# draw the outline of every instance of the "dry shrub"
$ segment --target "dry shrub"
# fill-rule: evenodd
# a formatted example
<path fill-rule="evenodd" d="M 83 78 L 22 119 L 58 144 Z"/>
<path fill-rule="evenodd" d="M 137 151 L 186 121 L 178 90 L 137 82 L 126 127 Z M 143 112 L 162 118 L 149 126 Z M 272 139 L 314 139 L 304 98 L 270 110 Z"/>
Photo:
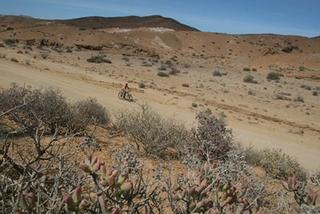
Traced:
<path fill-rule="evenodd" d="M 218 70 L 216 70 L 211 74 L 214 76 L 220 77 L 223 76 L 223 73 Z"/>
<path fill-rule="evenodd" d="M 295 159 L 284 153 L 280 150 L 270 149 L 266 149 L 261 151 L 257 151 L 250 149 L 246 151 L 246 159 L 248 163 L 253 165 L 260 166 L 264 168 L 268 174 L 270 176 L 277 179 L 286 179 L 287 177 L 295 175 L 301 180 L 305 181 L 307 176 L 305 171 Z"/>
<path fill-rule="evenodd" d="M 169 77 L 169 74 L 165 72 L 160 71 L 160 72 L 157 73 L 158 76 L 163 77 Z"/>
<path fill-rule="evenodd" d="M 142 82 L 140 82 L 138 86 L 140 87 L 138 88 L 145 88 L 147 86 Z"/>
<path fill-rule="evenodd" d="M 17 106 L 22 106 L 15 111 L 8 114 L 8 118 L 13 121 L 17 124 L 23 129 L 33 129 L 40 125 L 44 125 L 48 132 L 54 132 L 56 129 L 56 127 L 64 127 L 68 120 L 68 105 L 65 99 L 58 90 L 50 89 L 41 90 L 37 89 L 33 89 L 30 87 L 21 87 L 16 84 L 12 84 L 10 89 L 3 90 L 0 94 L 0 98 L 1 102 L 0 106 L 3 111 L 13 108 Z"/>
<path fill-rule="evenodd" d="M 112 62 L 108 59 L 105 58 L 105 55 L 95 55 L 97 56 L 93 56 L 87 59 L 87 62 L 92 63 L 98 63 L 98 64 L 102 63 L 106 63 L 111 64 Z"/>
<path fill-rule="evenodd" d="M 109 117 L 106 110 L 102 105 L 98 103 L 96 99 L 90 98 L 88 98 L 88 99 L 76 102 L 76 103 L 71 106 L 71 113 L 70 122 L 73 130 L 80 131 L 84 130 L 87 126 L 94 124 L 97 125 L 97 124 L 102 125 L 107 124 L 109 121 Z"/>
<path fill-rule="evenodd" d="M 207 111 L 202 111 L 197 114 L 196 118 L 198 122 L 197 127 L 192 129 L 192 142 L 189 143 L 189 148 L 187 149 L 189 153 L 196 155 L 199 160 L 208 161 L 216 160 L 225 159 L 227 152 L 231 150 L 232 146 L 232 137 L 231 130 L 226 128 L 225 122 L 221 119 L 216 117 L 212 114 L 210 110 L 205 110 Z"/>
<path fill-rule="evenodd" d="M 134 111 L 130 112 L 122 113 L 118 115 L 115 124 L 117 128 L 123 131 L 132 138 L 135 142 L 138 148 L 142 147 L 143 151 L 149 154 L 155 155 L 160 157 L 164 157 L 169 148 L 177 148 L 181 145 L 185 144 L 187 141 L 189 133 L 183 126 L 174 122 L 170 120 L 164 119 L 157 113 L 153 111 L 149 108 L 143 105 L 141 111 Z"/>
<path fill-rule="evenodd" d="M 283 75 L 278 72 L 272 72 L 268 73 L 267 78 L 267 80 L 270 80 L 268 81 L 273 80 L 280 80 L 280 77 L 283 76 Z"/>
<path fill-rule="evenodd" d="M 53 133 L 57 131 L 60 133 L 75 132 L 83 131 L 89 124 L 104 124 L 108 123 L 109 119 L 104 107 L 97 103 L 96 100 L 90 99 L 83 101 L 81 101 L 73 105 L 68 103 L 59 90 L 53 89 L 46 89 L 42 90 L 38 89 L 33 89 L 30 87 L 21 87 L 16 84 L 12 84 L 11 88 L 4 90 L 0 94 L 0 108 L 2 112 L 4 112 L 15 107 L 19 106 L 19 108 L 7 114 L 8 119 L 16 123 L 20 127 L 22 132 L 26 132 L 31 129 L 31 130 L 41 126 L 46 133 Z"/>
<path fill-rule="evenodd" d="M 254 76 L 253 76 L 249 74 L 250 75 L 246 75 L 243 80 L 244 82 L 248 83 L 252 83 L 257 84 L 258 83 L 254 78 Z"/>

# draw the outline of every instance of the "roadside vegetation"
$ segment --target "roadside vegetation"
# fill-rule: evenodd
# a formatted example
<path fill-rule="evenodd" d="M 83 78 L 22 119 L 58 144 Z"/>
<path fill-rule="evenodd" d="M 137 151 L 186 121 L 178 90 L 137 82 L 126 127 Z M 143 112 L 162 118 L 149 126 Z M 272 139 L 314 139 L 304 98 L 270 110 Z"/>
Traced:
<path fill-rule="evenodd" d="M 318 172 L 309 176 L 296 160 L 278 150 L 268 150 L 260 151 L 245 149 L 234 143 L 231 129 L 227 128 L 225 121 L 209 110 L 198 112 L 195 119 L 198 124 L 190 130 L 173 120 L 166 119 L 145 105 L 139 110 L 118 113 L 113 121 L 105 108 L 92 98 L 73 103 L 68 102 L 59 90 L 51 89 L 35 89 L 14 84 L 0 93 L 0 209 L 2 213 L 161 213 L 299 213 L 320 213 L 319 194 L 320 177 Z M 115 159 L 112 166 L 108 164 L 112 158 L 100 152 L 104 145 L 96 140 L 97 128 L 110 133 L 126 138 L 131 143 L 114 151 Z M 153 171 L 142 163 L 145 159 L 159 160 L 164 165 L 152 166 Z M 179 162 L 185 169 L 178 173 L 170 170 L 172 162 Z M 257 166 L 265 171 L 265 176 L 258 176 L 255 172 Z"/>

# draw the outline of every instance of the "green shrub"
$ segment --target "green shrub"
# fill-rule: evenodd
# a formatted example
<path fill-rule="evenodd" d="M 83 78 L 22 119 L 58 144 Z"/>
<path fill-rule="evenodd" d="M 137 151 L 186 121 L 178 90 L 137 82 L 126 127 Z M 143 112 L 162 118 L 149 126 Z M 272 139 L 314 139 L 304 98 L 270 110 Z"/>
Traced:
<path fill-rule="evenodd" d="M 305 71 L 305 67 L 303 66 L 299 66 L 299 71 Z"/>
<path fill-rule="evenodd" d="M 220 71 L 216 70 L 211 74 L 214 76 L 221 77 L 223 75 Z"/>
<path fill-rule="evenodd" d="M 250 71 L 251 69 L 247 67 L 243 68 L 243 71 Z"/>
<path fill-rule="evenodd" d="M 97 56 L 93 56 L 88 59 L 87 58 L 87 62 L 94 63 L 100 63 L 98 64 L 102 63 L 106 63 L 110 64 L 112 63 L 109 59 L 105 59 L 105 55 L 95 55 Z"/>
<path fill-rule="evenodd" d="M 269 72 L 267 76 L 267 80 L 271 81 L 272 80 L 280 80 L 280 77 L 283 75 L 277 72 Z"/>
<path fill-rule="evenodd" d="M 189 87 L 189 84 L 188 83 L 184 83 L 183 82 L 182 87 Z"/>
<path fill-rule="evenodd" d="M 145 88 L 145 84 L 142 82 L 139 83 L 139 88 Z"/>
<path fill-rule="evenodd" d="M 162 65 L 157 69 L 161 71 L 166 71 L 167 69 L 167 68 L 164 64 L 160 64 Z"/>
<path fill-rule="evenodd" d="M 7 38 L 9 39 L 4 39 L 3 42 L 8 46 L 15 46 L 15 44 L 19 42 L 18 40 L 14 39 L 13 39 Z"/>
<path fill-rule="evenodd" d="M 246 161 L 251 165 L 260 166 L 265 169 L 268 175 L 274 178 L 279 179 L 286 180 L 288 176 L 293 176 L 293 175 L 297 176 L 301 180 L 306 180 L 306 172 L 295 159 L 284 153 L 280 150 L 271 149 L 267 149 L 260 151 L 256 151 L 251 149 L 245 150 L 246 157 Z"/>
<path fill-rule="evenodd" d="M 254 76 L 253 76 L 249 74 L 250 75 L 246 75 L 243 80 L 244 82 L 248 83 L 252 83 L 257 84 L 258 83 L 254 78 Z"/>
<path fill-rule="evenodd" d="M 163 77 L 169 77 L 169 74 L 165 72 L 160 71 L 160 72 L 157 73 L 158 76 Z"/>
<path fill-rule="evenodd" d="M 304 103 L 304 98 L 302 96 L 298 96 L 294 98 L 295 103 L 296 102 L 300 102 Z"/>

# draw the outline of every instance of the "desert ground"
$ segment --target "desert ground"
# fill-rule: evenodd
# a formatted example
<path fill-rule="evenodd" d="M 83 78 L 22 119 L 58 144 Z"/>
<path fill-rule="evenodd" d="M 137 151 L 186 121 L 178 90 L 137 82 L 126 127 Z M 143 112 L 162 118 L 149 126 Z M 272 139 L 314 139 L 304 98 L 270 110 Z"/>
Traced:
<path fill-rule="evenodd" d="M 177 120 L 189 127 L 194 125 L 196 111 L 208 108 L 218 115 L 224 117 L 229 127 L 233 130 L 234 140 L 241 145 L 258 149 L 269 148 L 277 148 L 294 157 L 309 171 L 320 169 L 320 39 L 294 36 L 266 35 L 232 35 L 181 30 L 156 26 L 152 27 L 122 28 L 83 27 L 54 21 L 12 17 L 0 17 L 0 88 L 9 87 L 12 82 L 35 87 L 52 87 L 60 89 L 72 102 L 88 97 L 94 97 L 112 113 L 138 108 L 145 103 L 164 116 Z M 119 99 L 117 94 L 125 82 L 128 82 L 135 102 L 129 102 Z M 279 80 L 267 80 L 268 73 L 273 71 L 282 74 Z M 94 55 L 107 60 L 100 63 L 86 61 Z M 254 81 L 247 82 L 243 79 L 248 75 L 253 75 Z M 168 75 L 159 76 L 159 71 Z"/>

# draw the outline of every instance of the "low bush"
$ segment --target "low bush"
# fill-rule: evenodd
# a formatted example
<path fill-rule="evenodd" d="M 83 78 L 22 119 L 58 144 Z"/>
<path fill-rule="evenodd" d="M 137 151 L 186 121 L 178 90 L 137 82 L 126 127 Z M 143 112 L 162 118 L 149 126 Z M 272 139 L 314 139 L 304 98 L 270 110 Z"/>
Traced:
<path fill-rule="evenodd" d="M 214 76 L 221 77 L 223 75 L 220 71 L 216 70 L 211 74 Z"/>
<path fill-rule="evenodd" d="M 188 153 L 195 155 L 198 160 L 205 161 L 222 160 L 226 158 L 227 152 L 231 150 L 233 145 L 232 142 L 232 135 L 231 130 L 226 128 L 225 122 L 221 119 L 216 117 L 208 110 L 202 111 L 197 114 L 196 118 L 198 123 L 197 127 L 192 129 L 192 139 L 190 143 L 188 143 L 187 152 Z"/>
<path fill-rule="evenodd" d="M 179 145 L 186 144 L 189 134 L 187 130 L 181 125 L 174 122 L 170 120 L 163 119 L 158 113 L 152 111 L 150 108 L 143 106 L 140 111 L 132 112 L 128 112 L 119 114 L 116 119 L 115 126 L 119 129 L 123 131 L 132 138 L 135 142 L 137 147 L 147 153 L 161 157 L 165 156 L 168 149 L 173 148 L 179 148 Z"/>
<path fill-rule="evenodd" d="M 280 77 L 283 75 L 277 72 L 269 72 L 266 78 L 268 78 L 266 79 L 270 81 L 273 80 L 280 80 Z"/>
<path fill-rule="evenodd" d="M 181 72 L 180 71 L 180 70 L 174 67 L 171 67 L 169 74 L 172 75 L 176 75 Z"/>
<path fill-rule="evenodd" d="M 301 96 L 296 96 L 294 99 L 295 102 L 300 102 L 304 103 L 304 98 Z"/>
<path fill-rule="evenodd" d="M 16 123 L 20 127 L 23 132 L 28 132 L 36 128 L 40 128 L 47 133 L 53 133 L 57 131 L 61 133 L 75 132 L 84 131 L 87 126 L 91 124 L 104 124 L 108 123 L 109 119 L 104 107 L 97 103 L 96 100 L 90 99 L 84 101 L 80 101 L 75 104 L 69 104 L 59 90 L 51 89 L 43 89 L 45 90 L 33 89 L 30 87 L 21 87 L 16 84 L 12 84 L 10 88 L 2 91 L 0 94 L 0 108 L 5 112 L 11 109 L 16 109 L 10 112 L 7 116 L 10 120 Z"/>
<path fill-rule="evenodd" d="M 248 67 L 246 67 L 242 69 L 244 70 L 242 71 L 248 71 L 252 70 Z"/>
<path fill-rule="evenodd" d="M 146 87 L 144 83 L 142 82 L 140 82 L 138 86 L 140 87 L 138 88 L 145 88 Z"/>
<path fill-rule="evenodd" d="M 301 181 L 305 181 L 307 176 L 305 171 L 295 159 L 284 153 L 280 150 L 270 149 L 266 149 L 261 151 L 257 151 L 250 149 L 245 151 L 246 156 L 246 160 L 249 164 L 253 165 L 260 166 L 265 169 L 268 175 L 274 178 L 279 179 L 285 180 L 290 176 L 297 176 Z"/>
<path fill-rule="evenodd" d="M 83 131 L 87 127 L 90 125 L 101 125 L 108 124 L 109 122 L 109 117 L 106 111 L 105 107 L 98 103 L 96 99 L 90 98 L 88 98 L 88 99 L 76 102 L 75 104 L 71 105 L 70 119 L 69 122 L 71 130 L 76 131 Z"/>
<path fill-rule="evenodd" d="M 166 71 L 167 69 L 167 67 L 165 65 L 161 64 L 161 66 L 157 69 L 161 71 Z"/>
<path fill-rule="evenodd" d="M 189 84 L 188 83 L 184 83 L 183 82 L 182 87 L 189 87 Z"/>
<path fill-rule="evenodd" d="M 9 39 L 4 39 L 3 42 L 8 46 L 15 46 L 16 44 L 16 43 L 20 42 L 18 40 L 14 39 L 7 38 Z"/>
<path fill-rule="evenodd" d="M 19 61 L 15 58 L 13 58 L 9 59 L 13 62 L 14 62 L 18 63 Z"/>
<path fill-rule="evenodd" d="M 169 74 L 165 72 L 160 71 L 160 72 L 157 73 L 158 76 L 163 77 L 169 77 Z"/>
<path fill-rule="evenodd" d="M 87 59 L 87 62 L 92 63 L 98 63 L 98 64 L 102 63 L 106 63 L 111 64 L 112 62 L 108 59 L 105 58 L 105 55 L 95 55 L 97 56 L 93 56 Z"/>
<path fill-rule="evenodd" d="M 254 76 L 253 76 L 249 74 L 250 75 L 246 75 L 243 80 L 244 82 L 248 83 L 252 83 L 257 84 L 258 83 L 254 78 Z"/>

